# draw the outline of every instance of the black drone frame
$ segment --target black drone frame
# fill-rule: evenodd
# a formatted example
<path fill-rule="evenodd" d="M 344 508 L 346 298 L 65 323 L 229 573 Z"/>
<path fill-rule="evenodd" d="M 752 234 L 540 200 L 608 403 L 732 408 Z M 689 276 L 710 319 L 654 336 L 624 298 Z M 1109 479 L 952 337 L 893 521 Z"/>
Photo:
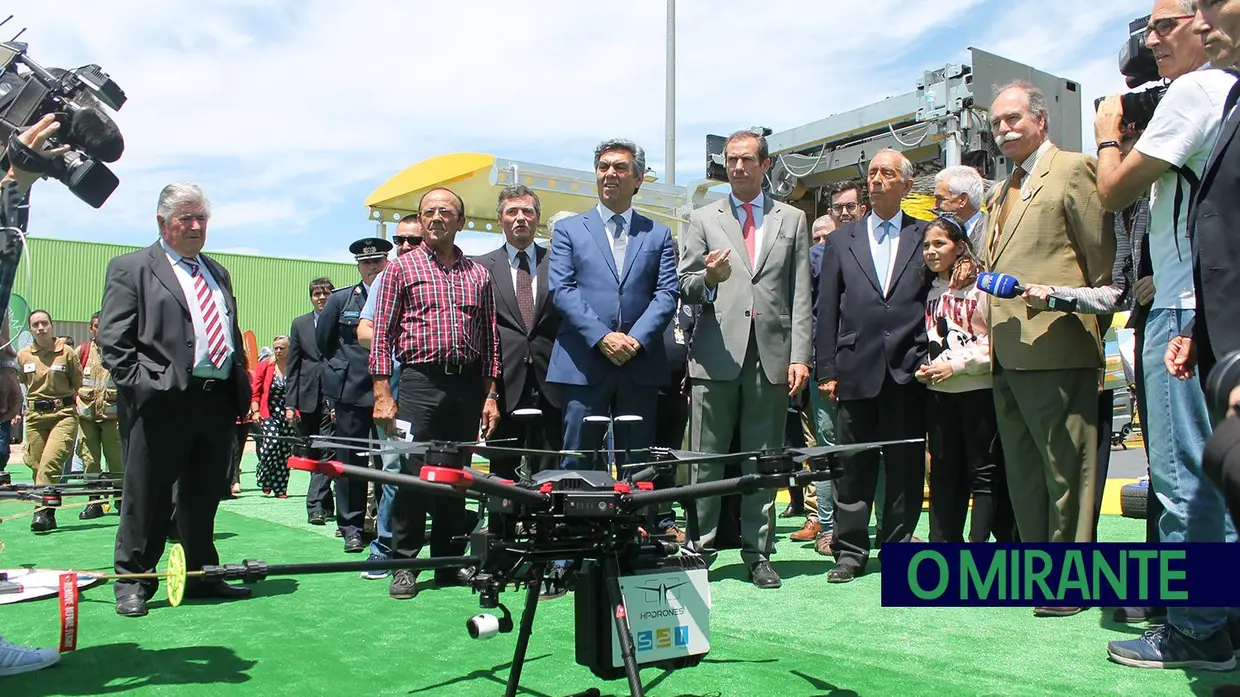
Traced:
<path fill-rule="evenodd" d="M 0 471 L 0 500 L 16 500 L 36 503 L 39 507 L 57 508 L 63 505 L 64 498 L 82 496 L 96 497 L 119 496 L 124 492 L 119 488 L 114 487 L 122 482 L 117 479 L 103 478 L 77 482 L 68 481 L 52 484 L 14 483 L 9 472 Z"/>
<path fill-rule="evenodd" d="M 596 676 L 607 680 L 627 678 L 633 697 L 644 695 L 619 578 L 649 560 L 674 556 L 680 545 L 648 534 L 643 528 L 650 507 L 675 501 L 685 507 L 689 540 L 697 539 L 695 501 L 702 498 L 798 486 L 841 476 L 839 458 L 889 446 L 921 443 L 921 439 L 718 454 L 656 448 L 627 451 L 649 453 L 649 461 L 624 466 L 631 474 L 618 480 L 606 472 L 594 470 L 547 470 L 519 483 L 471 467 L 473 456 L 585 456 L 582 452 L 513 448 L 483 443 L 384 441 L 356 438 L 314 437 L 296 441 L 313 450 L 338 449 L 376 455 L 414 456 L 423 463 L 418 476 L 383 471 L 327 459 L 290 455 L 288 468 L 320 473 L 332 478 L 345 477 L 441 496 L 480 500 L 488 516 L 487 529 L 471 533 L 469 554 L 462 556 L 275 565 L 245 559 L 242 564 L 203 567 L 206 578 L 255 582 L 271 576 L 382 570 L 466 569 L 467 583 L 480 597 L 480 607 L 501 609 L 498 631 L 506 634 L 514 629 L 510 612 L 498 599 L 510 585 L 527 591 L 505 695 L 516 696 L 541 589 L 551 567 L 558 562 L 593 562 L 601 573 L 602 588 L 618 639 L 623 671 L 592 669 Z M 656 490 L 651 480 L 661 473 L 686 464 L 740 462 L 755 459 L 754 473 L 722 480 Z M 664 666 L 670 668 L 696 665 L 697 659 Z M 471 620 L 466 626 L 476 639 L 478 628 Z M 690 556 L 705 568 L 692 548 Z"/>

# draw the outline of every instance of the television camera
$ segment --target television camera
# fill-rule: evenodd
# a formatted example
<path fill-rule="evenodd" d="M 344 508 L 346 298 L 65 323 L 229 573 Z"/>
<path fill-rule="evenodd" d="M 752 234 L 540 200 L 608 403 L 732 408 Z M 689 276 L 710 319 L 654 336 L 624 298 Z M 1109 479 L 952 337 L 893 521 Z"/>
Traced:
<path fill-rule="evenodd" d="M 8 146 L 1 163 L 6 170 L 11 160 L 23 170 L 57 179 L 79 198 L 95 208 L 100 208 L 119 185 L 119 178 L 103 163 L 119 161 L 124 149 L 123 137 L 117 126 L 101 107 L 119 110 L 126 101 L 125 92 L 97 65 L 91 64 L 71 70 L 43 67 L 28 56 L 28 44 L 14 41 L 0 42 L 0 142 Z M 59 132 L 48 142 L 48 147 L 68 146 L 68 151 L 51 158 L 39 157 L 17 141 L 15 136 L 48 114 L 55 114 L 60 124 Z"/>
<path fill-rule="evenodd" d="M 840 477 L 839 458 L 891 445 L 911 445 L 921 439 L 849 445 L 713 454 L 658 448 L 625 451 L 629 456 L 645 454 L 647 461 L 622 466 L 617 474 L 596 470 L 546 470 L 515 482 L 471 467 L 473 455 L 586 457 L 589 453 L 515 448 L 483 443 L 384 441 L 321 437 L 298 442 L 316 449 L 342 449 L 414 459 L 406 465 L 420 464 L 417 477 L 293 454 L 287 464 L 293 469 L 395 486 L 432 495 L 479 499 L 487 520 L 468 536 L 469 552 L 463 556 L 278 565 L 257 561 L 205 567 L 198 574 L 208 579 L 254 582 L 276 575 L 406 569 L 462 569 L 461 578 L 478 596 L 481 609 L 500 612 L 475 614 L 465 622 L 470 637 L 483 640 L 517 629 L 518 635 L 505 695 L 516 696 L 541 589 L 555 569 L 566 570 L 575 589 L 576 662 L 603 680 L 627 679 L 632 695 L 644 695 L 639 673 L 641 667 L 672 669 L 697 666 L 709 650 L 710 587 L 706 565 L 696 552 L 645 530 L 650 508 L 663 503 L 681 502 L 689 524 L 688 539 L 696 539 L 696 499 L 794 486 Z M 754 461 L 752 473 L 725 480 L 656 490 L 651 480 L 663 472 L 689 463 Z M 500 598 L 508 588 L 525 589 L 525 604 L 518 624 Z M 599 449 L 595 457 L 623 452 Z"/>
<path fill-rule="evenodd" d="M 1145 44 L 1145 34 L 1151 14 L 1129 22 L 1129 37 L 1121 49 L 1118 60 L 1120 73 L 1125 76 L 1127 86 L 1132 89 L 1144 84 L 1162 80 L 1153 51 Z M 1148 125 L 1157 107 L 1167 90 L 1168 86 L 1165 82 L 1141 91 L 1124 93 L 1121 97 L 1123 115 L 1120 126 L 1126 131 L 1134 133 L 1143 129 Z M 1096 111 L 1105 97 L 1096 98 L 1094 105 Z"/>

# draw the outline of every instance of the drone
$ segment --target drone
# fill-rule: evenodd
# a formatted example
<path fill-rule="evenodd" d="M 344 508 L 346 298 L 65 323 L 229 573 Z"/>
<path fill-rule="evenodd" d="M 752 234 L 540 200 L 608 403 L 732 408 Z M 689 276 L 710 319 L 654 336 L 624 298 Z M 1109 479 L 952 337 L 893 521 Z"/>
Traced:
<path fill-rule="evenodd" d="M 0 470 L 0 501 L 10 500 L 35 503 L 38 507 L 58 508 L 65 507 L 65 498 L 83 496 L 94 498 L 122 495 L 122 489 L 116 488 L 122 480 L 104 478 L 81 482 L 67 481 L 51 484 L 14 483 L 10 473 Z M 10 519 L 32 514 L 34 509 L 29 513 L 11 516 L 0 517 L 0 522 Z"/>
<path fill-rule="evenodd" d="M 647 515 L 657 504 L 681 503 L 688 522 L 687 540 L 698 540 L 695 501 L 703 498 L 795 486 L 841 477 L 841 458 L 884 447 L 920 443 L 920 439 L 719 454 L 654 447 L 629 450 L 595 449 L 594 459 L 625 454 L 625 464 L 614 474 L 606 469 L 556 469 L 510 480 L 472 467 L 473 456 L 588 457 L 590 452 L 533 449 L 482 442 L 387 440 L 315 436 L 304 438 L 276 437 L 301 444 L 288 459 L 289 469 L 349 478 L 442 496 L 477 500 L 485 519 L 468 536 L 468 553 L 461 556 L 274 565 L 259 560 L 204 567 L 188 574 L 223 581 L 259 582 L 271 576 L 382 570 L 457 569 L 485 611 L 466 620 L 469 637 L 482 640 L 518 630 L 505 696 L 516 697 L 542 587 L 557 571 L 571 576 L 575 606 L 576 662 L 601 680 L 627 679 L 633 697 L 645 694 L 638 672 L 644 667 L 672 670 L 697 666 L 709 651 L 710 590 L 707 565 L 693 548 L 645 531 Z M 754 460 L 752 473 L 722 480 L 656 490 L 652 479 L 685 464 L 738 463 Z M 383 471 L 310 456 L 313 451 L 336 450 L 416 458 L 418 476 Z M 525 589 L 525 604 L 518 624 L 500 598 L 508 589 Z M 586 417 L 591 422 L 627 423 L 641 417 Z M 649 459 L 630 464 L 635 454 Z"/>

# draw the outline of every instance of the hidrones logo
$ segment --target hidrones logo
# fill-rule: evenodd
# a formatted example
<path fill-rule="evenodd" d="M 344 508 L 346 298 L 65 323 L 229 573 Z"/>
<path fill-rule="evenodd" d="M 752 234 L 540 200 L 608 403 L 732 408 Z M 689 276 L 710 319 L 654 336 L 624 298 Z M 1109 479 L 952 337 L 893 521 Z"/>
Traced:
<path fill-rule="evenodd" d="M 658 603 L 660 609 L 643 611 L 639 615 L 639 619 L 644 620 L 685 615 L 688 611 L 678 603 L 674 606 L 668 601 L 672 600 L 680 601 L 680 588 L 688 584 L 687 580 L 665 579 L 654 585 L 640 586 L 636 589 L 644 591 L 646 605 L 652 605 Z"/>

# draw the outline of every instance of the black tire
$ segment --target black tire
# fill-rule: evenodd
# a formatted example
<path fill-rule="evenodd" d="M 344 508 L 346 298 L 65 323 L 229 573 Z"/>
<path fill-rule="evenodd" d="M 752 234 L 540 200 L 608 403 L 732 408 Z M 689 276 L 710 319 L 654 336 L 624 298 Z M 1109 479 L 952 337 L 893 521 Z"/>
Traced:
<path fill-rule="evenodd" d="M 1125 485 L 1121 489 L 1121 512 L 1123 517 L 1138 519 L 1145 519 L 1147 515 L 1148 484 L 1143 482 Z"/>

